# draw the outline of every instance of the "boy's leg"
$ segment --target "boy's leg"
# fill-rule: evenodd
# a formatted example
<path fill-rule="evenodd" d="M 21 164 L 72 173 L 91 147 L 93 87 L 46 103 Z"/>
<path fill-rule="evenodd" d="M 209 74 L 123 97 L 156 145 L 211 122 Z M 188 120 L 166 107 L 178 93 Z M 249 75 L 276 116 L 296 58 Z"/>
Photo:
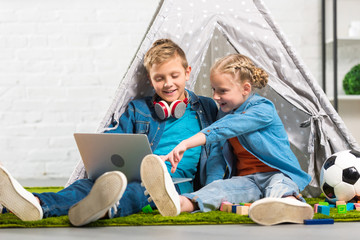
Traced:
<path fill-rule="evenodd" d="M 124 174 L 118 171 L 114 171 L 112 172 L 108 172 L 104 174 L 97 178 L 89 194 L 83 199 L 70 208 L 69 213 L 68 213 L 70 222 L 75 226 L 81 226 L 97 220 L 103 217 L 108 213 L 109 209 L 119 201 L 123 194 L 126 188 L 127 180 Z"/>
<path fill-rule="evenodd" d="M 43 215 L 42 209 L 38 201 L 35 196 L 23 188 L 10 174 L 4 167 L 0 166 L 0 204 L 2 205 L 12 212 L 23 221 L 33 221 L 42 219 Z"/>
<path fill-rule="evenodd" d="M 128 184 L 126 189 L 121 199 L 120 200 L 116 210 L 110 214 L 109 215 L 110 218 L 117 217 L 122 217 L 134 214 L 142 211 L 142 210 L 145 206 L 150 205 L 153 209 L 156 205 L 152 202 L 148 203 L 148 197 L 144 195 L 145 189 L 141 184 L 140 182 L 132 182 Z"/>
<path fill-rule="evenodd" d="M 289 178 L 281 173 L 265 173 L 261 174 L 257 174 L 257 181 L 263 186 L 265 198 L 257 201 L 250 206 L 249 213 L 250 218 L 255 222 L 262 225 L 271 225 L 288 222 L 291 223 L 302 223 L 306 219 L 312 219 L 314 213 L 312 207 L 306 203 L 299 193 L 298 186 Z"/>
<path fill-rule="evenodd" d="M 55 217 L 59 216 L 68 215 L 69 208 L 80 201 L 88 195 L 94 184 L 94 181 L 90 179 L 79 179 L 69 186 L 58 192 L 33 193 L 35 196 L 39 198 L 44 214 L 43 218 L 51 217 Z"/>

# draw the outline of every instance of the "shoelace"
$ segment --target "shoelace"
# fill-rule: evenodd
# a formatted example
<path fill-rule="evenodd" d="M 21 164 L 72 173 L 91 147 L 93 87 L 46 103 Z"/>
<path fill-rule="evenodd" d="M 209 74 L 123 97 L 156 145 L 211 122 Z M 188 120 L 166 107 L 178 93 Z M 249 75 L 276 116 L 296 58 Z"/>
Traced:
<path fill-rule="evenodd" d="M 108 215 L 109 219 L 111 219 L 116 215 L 118 211 L 118 207 L 120 203 L 120 201 L 116 202 L 108 211 Z"/>
<path fill-rule="evenodd" d="M 146 189 L 144 192 L 145 197 L 146 196 L 149 196 L 147 200 L 148 200 L 149 203 L 153 201 L 150 195 Z M 141 186 L 144 187 L 146 186 L 142 183 L 144 182 L 141 182 Z"/>

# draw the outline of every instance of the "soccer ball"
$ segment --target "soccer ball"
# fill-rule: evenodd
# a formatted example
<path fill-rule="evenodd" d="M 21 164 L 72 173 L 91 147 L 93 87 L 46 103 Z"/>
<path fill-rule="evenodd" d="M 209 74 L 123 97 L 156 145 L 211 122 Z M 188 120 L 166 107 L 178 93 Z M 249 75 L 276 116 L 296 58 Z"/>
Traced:
<path fill-rule="evenodd" d="M 360 197 L 360 152 L 352 150 L 344 150 L 336 153 L 329 157 L 324 163 L 321 170 L 320 179 L 320 186 L 327 199 L 328 199 L 332 202 L 341 201 L 345 201 L 347 202 L 358 196 Z"/>

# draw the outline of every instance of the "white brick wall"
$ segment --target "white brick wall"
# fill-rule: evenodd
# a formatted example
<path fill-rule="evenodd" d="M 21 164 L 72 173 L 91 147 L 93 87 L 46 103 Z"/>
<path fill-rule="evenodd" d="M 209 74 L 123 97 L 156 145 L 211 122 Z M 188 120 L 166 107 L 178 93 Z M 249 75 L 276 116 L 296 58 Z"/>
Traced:
<path fill-rule="evenodd" d="M 68 178 L 79 157 L 72 134 L 76 132 L 91 132 L 95 131 L 108 108 L 119 83 L 137 49 L 158 6 L 159 0 L 64 0 L 60 1 L 50 0 L 0 0 L 0 155 L 0 162 L 4 165 L 18 178 Z M 320 1 L 294 0 L 289 5 L 287 0 L 266 0 L 265 2 L 279 25 L 285 32 L 299 54 L 304 60 L 317 78 L 321 78 L 320 39 Z"/>

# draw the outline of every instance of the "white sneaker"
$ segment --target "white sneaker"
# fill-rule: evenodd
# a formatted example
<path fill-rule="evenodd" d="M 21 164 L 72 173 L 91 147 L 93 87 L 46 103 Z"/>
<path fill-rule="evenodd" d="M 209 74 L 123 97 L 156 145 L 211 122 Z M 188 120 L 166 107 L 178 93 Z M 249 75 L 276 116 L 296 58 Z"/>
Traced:
<path fill-rule="evenodd" d="M 123 194 L 125 190 L 127 185 L 127 181 L 126 176 L 122 173 L 118 171 L 111 171 L 113 172 L 108 172 L 100 176 L 95 182 L 89 194 L 82 200 L 71 207 L 68 213 L 69 219 L 72 225 L 77 226 L 82 226 L 95 221 L 105 216 L 110 208 L 119 201 Z"/>
<path fill-rule="evenodd" d="M 255 222 L 261 225 L 272 225 L 282 223 L 302 223 L 306 219 L 312 219 L 314 214 L 312 207 L 308 204 L 292 198 L 266 198 L 256 201 L 250 206 L 249 213 L 249 217 Z"/>
<path fill-rule="evenodd" d="M 180 214 L 180 199 L 172 180 L 170 175 L 168 172 L 166 165 L 162 159 L 156 155 L 151 154 L 144 157 L 141 164 L 140 170 L 142 183 L 146 189 L 157 208 L 162 216 L 176 216 Z"/>
<path fill-rule="evenodd" d="M 13 213 L 23 221 L 32 221 L 41 220 L 43 216 L 43 211 L 38 201 L 33 194 L 24 189 L 10 174 L 4 167 L 0 166 L 0 204 L 7 208 L 7 209 Z"/>

